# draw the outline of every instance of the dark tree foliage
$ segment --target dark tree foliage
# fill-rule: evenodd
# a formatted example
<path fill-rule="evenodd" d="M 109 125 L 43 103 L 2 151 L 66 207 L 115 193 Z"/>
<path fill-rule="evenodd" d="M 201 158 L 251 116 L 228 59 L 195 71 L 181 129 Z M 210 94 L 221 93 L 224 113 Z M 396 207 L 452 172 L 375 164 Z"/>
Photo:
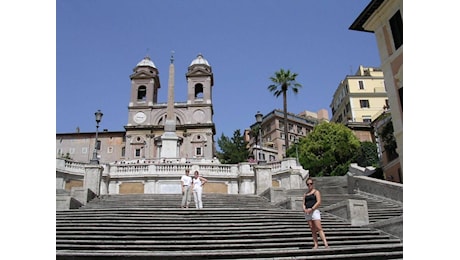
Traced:
<path fill-rule="evenodd" d="M 241 131 L 239 129 L 235 130 L 232 138 L 227 137 L 223 133 L 218 140 L 218 144 L 221 151 L 216 154 L 221 163 L 226 164 L 235 164 L 241 162 L 247 161 L 249 154 L 247 147 L 247 142 L 243 139 L 245 138 L 241 135 Z"/>
<path fill-rule="evenodd" d="M 366 142 L 361 142 L 361 153 L 357 158 L 357 164 L 362 167 L 372 166 L 377 168 L 379 165 L 379 161 L 377 147 L 375 143 L 368 141 L 364 141 Z"/>
<path fill-rule="evenodd" d="M 393 160 L 399 156 L 396 151 L 397 145 L 396 140 L 394 136 L 394 130 L 392 122 L 390 121 L 389 123 L 385 125 L 379 134 L 380 137 L 383 143 L 384 148 L 389 160 Z"/>
<path fill-rule="evenodd" d="M 312 132 L 305 137 L 300 139 L 298 146 L 299 161 L 304 169 L 308 169 L 311 176 L 342 176 L 347 173 L 350 163 L 355 162 L 356 158 L 360 155 L 360 141 L 349 128 L 341 124 L 325 122 L 322 122 L 314 128 Z M 296 151 L 294 145 L 288 149 L 287 154 L 291 157 L 295 157 Z"/>

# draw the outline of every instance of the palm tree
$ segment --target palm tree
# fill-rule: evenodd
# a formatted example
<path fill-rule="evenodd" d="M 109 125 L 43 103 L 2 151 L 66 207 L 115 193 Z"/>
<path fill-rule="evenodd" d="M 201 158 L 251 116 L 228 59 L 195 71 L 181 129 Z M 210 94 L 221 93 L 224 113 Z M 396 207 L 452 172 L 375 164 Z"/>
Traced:
<path fill-rule="evenodd" d="M 302 86 L 300 83 L 296 82 L 297 73 L 293 73 L 289 70 L 286 71 L 282 69 L 278 70 L 275 74 L 269 78 L 273 82 L 274 83 L 268 86 L 268 90 L 273 93 L 275 97 L 279 97 L 283 93 L 283 99 L 284 121 L 284 128 L 285 148 L 285 152 L 284 156 L 286 156 L 286 152 L 289 146 L 288 130 L 287 107 L 287 96 L 286 92 L 290 89 L 292 90 L 294 94 L 297 94 L 299 90 Z"/>

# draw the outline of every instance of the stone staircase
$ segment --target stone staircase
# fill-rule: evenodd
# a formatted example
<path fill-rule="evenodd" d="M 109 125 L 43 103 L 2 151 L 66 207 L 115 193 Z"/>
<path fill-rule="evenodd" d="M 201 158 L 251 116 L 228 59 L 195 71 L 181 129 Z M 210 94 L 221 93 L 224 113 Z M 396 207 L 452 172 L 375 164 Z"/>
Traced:
<path fill-rule="evenodd" d="M 333 215 L 322 212 L 322 222 L 330 248 L 325 250 L 320 239 L 320 249 L 312 250 L 313 243 L 311 234 L 302 212 L 273 207 L 265 198 L 253 195 L 236 195 L 204 193 L 203 197 L 204 209 L 194 209 L 193 200 L 191 209 L 180 209 L 180 194 L 151 194 L 103 195 L 79 209 L 56 212 L 56 259 L 234 259 L 403 259 L 403 245 L 401 240 L 375 229 L 351 226 Z"/>
<path fill-rule="evenodd" d="M 361 192 L 350 194 L 348 193 L 347 180 L 345 175 L 340 177 L 315 177 L 314 179 L 316 188 L 320 189 L 322 198 L 321 209 L 348 199 L 365 200 L 367 201 L 369 221 L 370 224 L 389 219 L 403 215 L 403 203 L 374 195 Z M 302 197 L 306 190 L 304 189 L 294 189 L 288 191 L 288 196 L 293 197 Z"/>

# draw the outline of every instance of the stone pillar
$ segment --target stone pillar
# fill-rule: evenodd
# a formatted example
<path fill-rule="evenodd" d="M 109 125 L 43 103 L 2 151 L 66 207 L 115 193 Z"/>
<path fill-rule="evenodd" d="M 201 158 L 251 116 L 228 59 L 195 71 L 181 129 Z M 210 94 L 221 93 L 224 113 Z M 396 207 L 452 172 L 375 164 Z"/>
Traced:
<path fill-rule="evenodd" d="M 100 194 L 100 188 L 102 175 L 103 167 L 99 165 L 86 165 L 85 168 L 84 182 L 83 185 L 84 189 L 88 189 L 95 193 L 98 197 Z"/>
<path fill-rule="evenodd" d="M 61 190 L 61 189 L 65 189 L 65 182 L 64 177 L 56 177 L 56 189 Z"/>
<path fill-rule="evenodd" d="M 352 226 L 361 226 L 369 224 L 367 201 L 365 200 L 348 199 L 348 203 L 349 219 L 351 223 Z"/>
<path fill-rule="evenodd" d="M 350 199 L 345 200 L 323 208 L 324 211 L 330 213 L 346 220 L 350 222 L 352 226 L 363 226 L 369 224 L 369 220 L 367 202 L 366 200 Z"/>
<path fill-rule="evenodd" d="M 256 165 L 255 167 L 254 165 L 255 179 L 255 189 L 256 193 L 254 194 L 258 195 L 265 191 L 267 189 L 271 187 L 272 187 L 272 179 L 271 170 L 270 166 L 262 165 Z"/>
<path fill-rule="evenodd" d="M 104 178 L 103 176 L 101 180 L 100 191 L 100 195 L 102 195 L 109 194 L 108 188 L 110 180 L 110 177 L 108 176 L 104 176 Z"/>
<path fill-rule="evenodd" d="M 146 182 L 145 180 L 144 187 L 144 193 L 147 194 L 154 194 L 155 192 L 155 185 L 156 181 L 154 180 L 147 180 Z"/>
<path fill-rule="evenodd" d="M 109 194 L 118 194 L 119 192 L 119 182 L 114 180 L 111 180 L 109 183 L 108 187 L 109 191 L 108 189 Z"/>

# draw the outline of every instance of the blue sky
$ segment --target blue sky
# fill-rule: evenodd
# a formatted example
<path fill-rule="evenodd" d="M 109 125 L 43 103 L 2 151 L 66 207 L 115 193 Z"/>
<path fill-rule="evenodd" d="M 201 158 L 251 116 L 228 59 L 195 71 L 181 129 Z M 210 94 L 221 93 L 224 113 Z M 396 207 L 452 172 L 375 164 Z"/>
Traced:
<path fill-rule="evenodd" d="M 237 128 L 243 130 L 255 122 L 256 111 L 266 114 L 275 109 L 282 109 L 282 97 L 276 98 L 266 89 L 271 83 L 268 78 L 281 68 L 298 73 L 297 81 L 303 86 L 298 95 L 288 95 L 288 112 L 299 113 L 306 110 L 315 112 L 323 108 L 328 109 L 335 89 L 347 74 L 354 74 L 359 66 L 380 66 L 375 34 L 348 30 L 351 24 L 370 1 L 366 0 L 345 1 L 341 0 L 312 1 L 298 0 L 245 0 L 219 1 L 201 0 L 137 1 L 101 0 L 96 1 L 82 0 L 77 1 L 57 0 L 56 5 L 56 133 L 74 132 L 78 126 L 82 132 L 95 132 L 94 112 L 100 108 L 104 114 L 99 128 L 111 131 L 123 131 L 128 119 L 128 106 L 130 91 L 130 75 L 134 67 L 144 56 L 149 55 L 159 70 L 161 86 L 158 102 L 167 102 L 168 69 L 171 51 L 175 51 L 175 101 L 186 101 L 186 85 L 185 74 L 192 60 L 200 53 L 209 61 L 214 73 L 213 101 L 217 140 L 222 134 L 230 137 Z"/>

